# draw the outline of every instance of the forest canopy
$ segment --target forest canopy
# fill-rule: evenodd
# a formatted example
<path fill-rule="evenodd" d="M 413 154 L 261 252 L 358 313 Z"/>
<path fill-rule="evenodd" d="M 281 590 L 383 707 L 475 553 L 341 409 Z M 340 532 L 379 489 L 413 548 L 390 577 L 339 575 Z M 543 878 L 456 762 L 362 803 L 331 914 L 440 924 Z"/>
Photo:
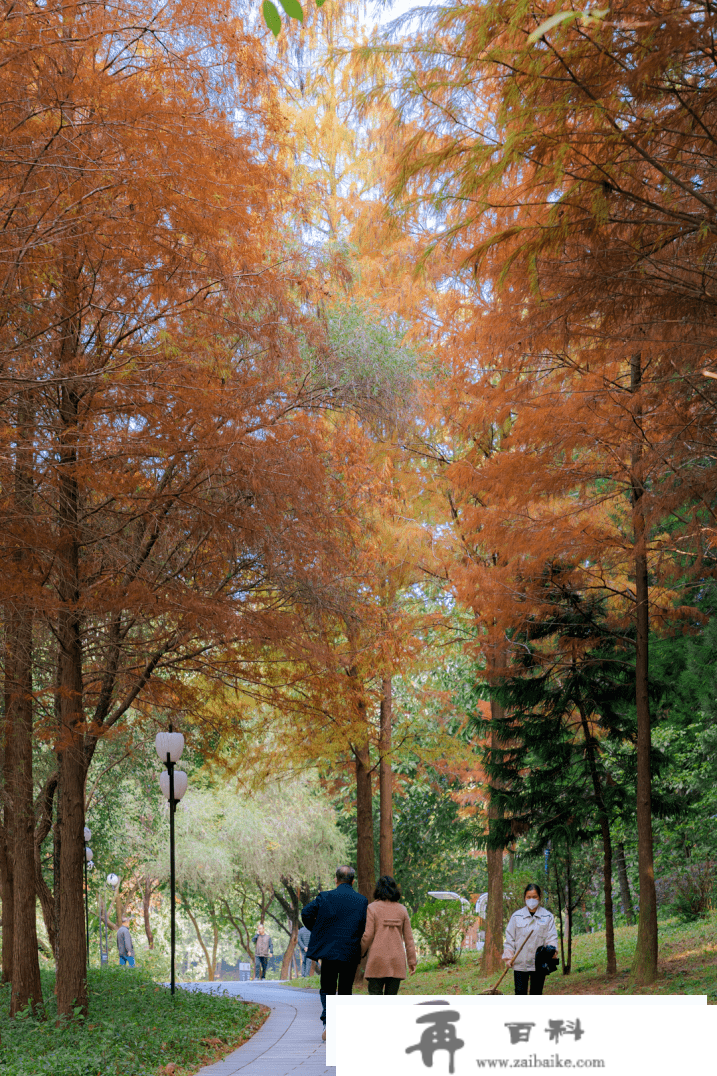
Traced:
<path fill-rule="evenodd" d="M 186 955 L 213 979 L 226 961 L 252 960 L 258 923 L 273 923 L 283 978 L 292 968 L 302 908 L 349 858 L 369 899 L 379 875 L 395 875 L 413 913 L 434 889 L 454 889 L 473 902 L 486 891 L 484 970 L 500 968 L 504 911 L 523 868 L 546 881 L 569 948 L 572 931 L 605 928 L 605 972 L 616 974 L 615 923 L 639 923 L 631 981 L 645 987 L 658 976 L 658 915 L 704 916 L 714 899 L 717 408 L 717 92 L 714 9 L 704 1 L 618 2 L 594 12 L 549 0 L 535 8 L 492 0 L 373 15 L 349 3 L 216 4 L 56 3 L 6 8 L 0 55 L 0 561 L 3 567 L 0 876 L 3 981 L 11 984 L 13 1015 L 42 1004 L 40 963 L 56 966 L 58 1013 L 87 1013 L 86 825 L 94 832 L 87 892 L 92 932 L 117 930 L 125 910 L 142 919 L 148 950 L 163 975 L 168 911 L 167 818 L 152 742 L 165 729 L 183 733 L 189 790 L 177 811 L 177 912 L 186 928 Z M 103 879 L 119 877 L 111 908 Z"/>

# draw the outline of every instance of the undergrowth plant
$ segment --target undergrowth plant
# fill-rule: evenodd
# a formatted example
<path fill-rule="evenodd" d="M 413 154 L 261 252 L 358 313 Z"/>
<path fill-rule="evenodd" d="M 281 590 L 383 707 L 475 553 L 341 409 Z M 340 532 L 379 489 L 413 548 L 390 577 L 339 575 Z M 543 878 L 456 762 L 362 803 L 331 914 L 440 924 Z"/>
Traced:
<path fill-rule="evenodd" d="M 203 1060 L 215 1060 L 217 1048 L 226 1043 L 227 1048 L 238 1045 L 251 1035 L 263 1018 L 260 1008 L 233 997 L 178 990 L 173 999 L 168 989 L 151 980 L 142 969 L 108 968 L 88 972 L 92 1015 L 86 1020 L 79 1014 L 72 1020 L 57 1017 L 54 995 L 54 972 L 43 972 L 43 993 L 47 1005 L 34 1016 L 27 1009 L 14 1019 L 9 1017 L 10 986 L 0 988 L 0 1072 L 5 1076 L 156 1076 L 159 1066 L 174 1062 L 177 1076 L 189 1066 L 194 1071 Z"/>

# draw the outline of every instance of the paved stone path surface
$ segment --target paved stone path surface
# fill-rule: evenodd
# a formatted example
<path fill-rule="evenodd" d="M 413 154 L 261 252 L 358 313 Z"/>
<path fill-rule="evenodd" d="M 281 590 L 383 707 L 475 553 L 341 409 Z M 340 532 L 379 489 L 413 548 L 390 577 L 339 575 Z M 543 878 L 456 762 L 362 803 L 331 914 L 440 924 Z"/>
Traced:
<path fill-rule="evenodd" d="M 296 989 L 270 982 L 219 982 L 195 984 L 185 988 L 217 992 L 226 991 L 248 1001 L 261 1003 L 271 1007 L 271 1014 L 260 1030 L 253 1037 L 223 1060 L 201 1069 L 198 1076 L 276 1076 L 337 1076 L 335 1067 L 327 1067 L 325 1043 L 321 1039 L 323 1026 L 319 1018 L 321 1010 L 318 991 Z"/>

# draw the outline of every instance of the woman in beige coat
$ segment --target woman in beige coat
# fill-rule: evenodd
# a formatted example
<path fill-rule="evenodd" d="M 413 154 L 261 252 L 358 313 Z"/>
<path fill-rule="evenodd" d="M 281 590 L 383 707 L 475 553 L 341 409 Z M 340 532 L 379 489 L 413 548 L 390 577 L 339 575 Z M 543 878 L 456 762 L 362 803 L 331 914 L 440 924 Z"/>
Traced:
<path fill-rule="evenodd" d="M 376 995 L 398 993 L 401 980 L 407 978 L 407 964 L 409 973 L 413 975 L 417 963 L 415 947 L 408 914 L 406 907 L 399 903 L 401 895 L 393 877 L 383 875 L 378 881 L 374 893 L 374 901 L 368 905 L 365 931 L 361 940 L 362 956 L 369 953 L 365 971 L 369 994 Z"/>

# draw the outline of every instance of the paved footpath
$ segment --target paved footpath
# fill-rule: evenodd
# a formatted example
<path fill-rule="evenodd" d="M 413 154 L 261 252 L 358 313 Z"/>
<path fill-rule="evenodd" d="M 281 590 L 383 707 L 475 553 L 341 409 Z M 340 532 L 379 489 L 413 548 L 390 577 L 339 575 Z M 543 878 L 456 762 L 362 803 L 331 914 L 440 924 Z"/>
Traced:
<path fill-rule="evenodd" d="M 271 1013 L 262 1027 L 253 1037 L 223 1060 L 201 1069 L 197 1076 L 298 1076 L 337 1076 L 335 1067 L 327 1067 L 325 1043 L 321 1039 L 320 1003 L 318 991 L 297 989 L 266 982 L 226 982 L 193 984 L 188 988 L 220 992 L 226 991 L 248 1001 L 261 1003 L 271 1007 Z"/>

